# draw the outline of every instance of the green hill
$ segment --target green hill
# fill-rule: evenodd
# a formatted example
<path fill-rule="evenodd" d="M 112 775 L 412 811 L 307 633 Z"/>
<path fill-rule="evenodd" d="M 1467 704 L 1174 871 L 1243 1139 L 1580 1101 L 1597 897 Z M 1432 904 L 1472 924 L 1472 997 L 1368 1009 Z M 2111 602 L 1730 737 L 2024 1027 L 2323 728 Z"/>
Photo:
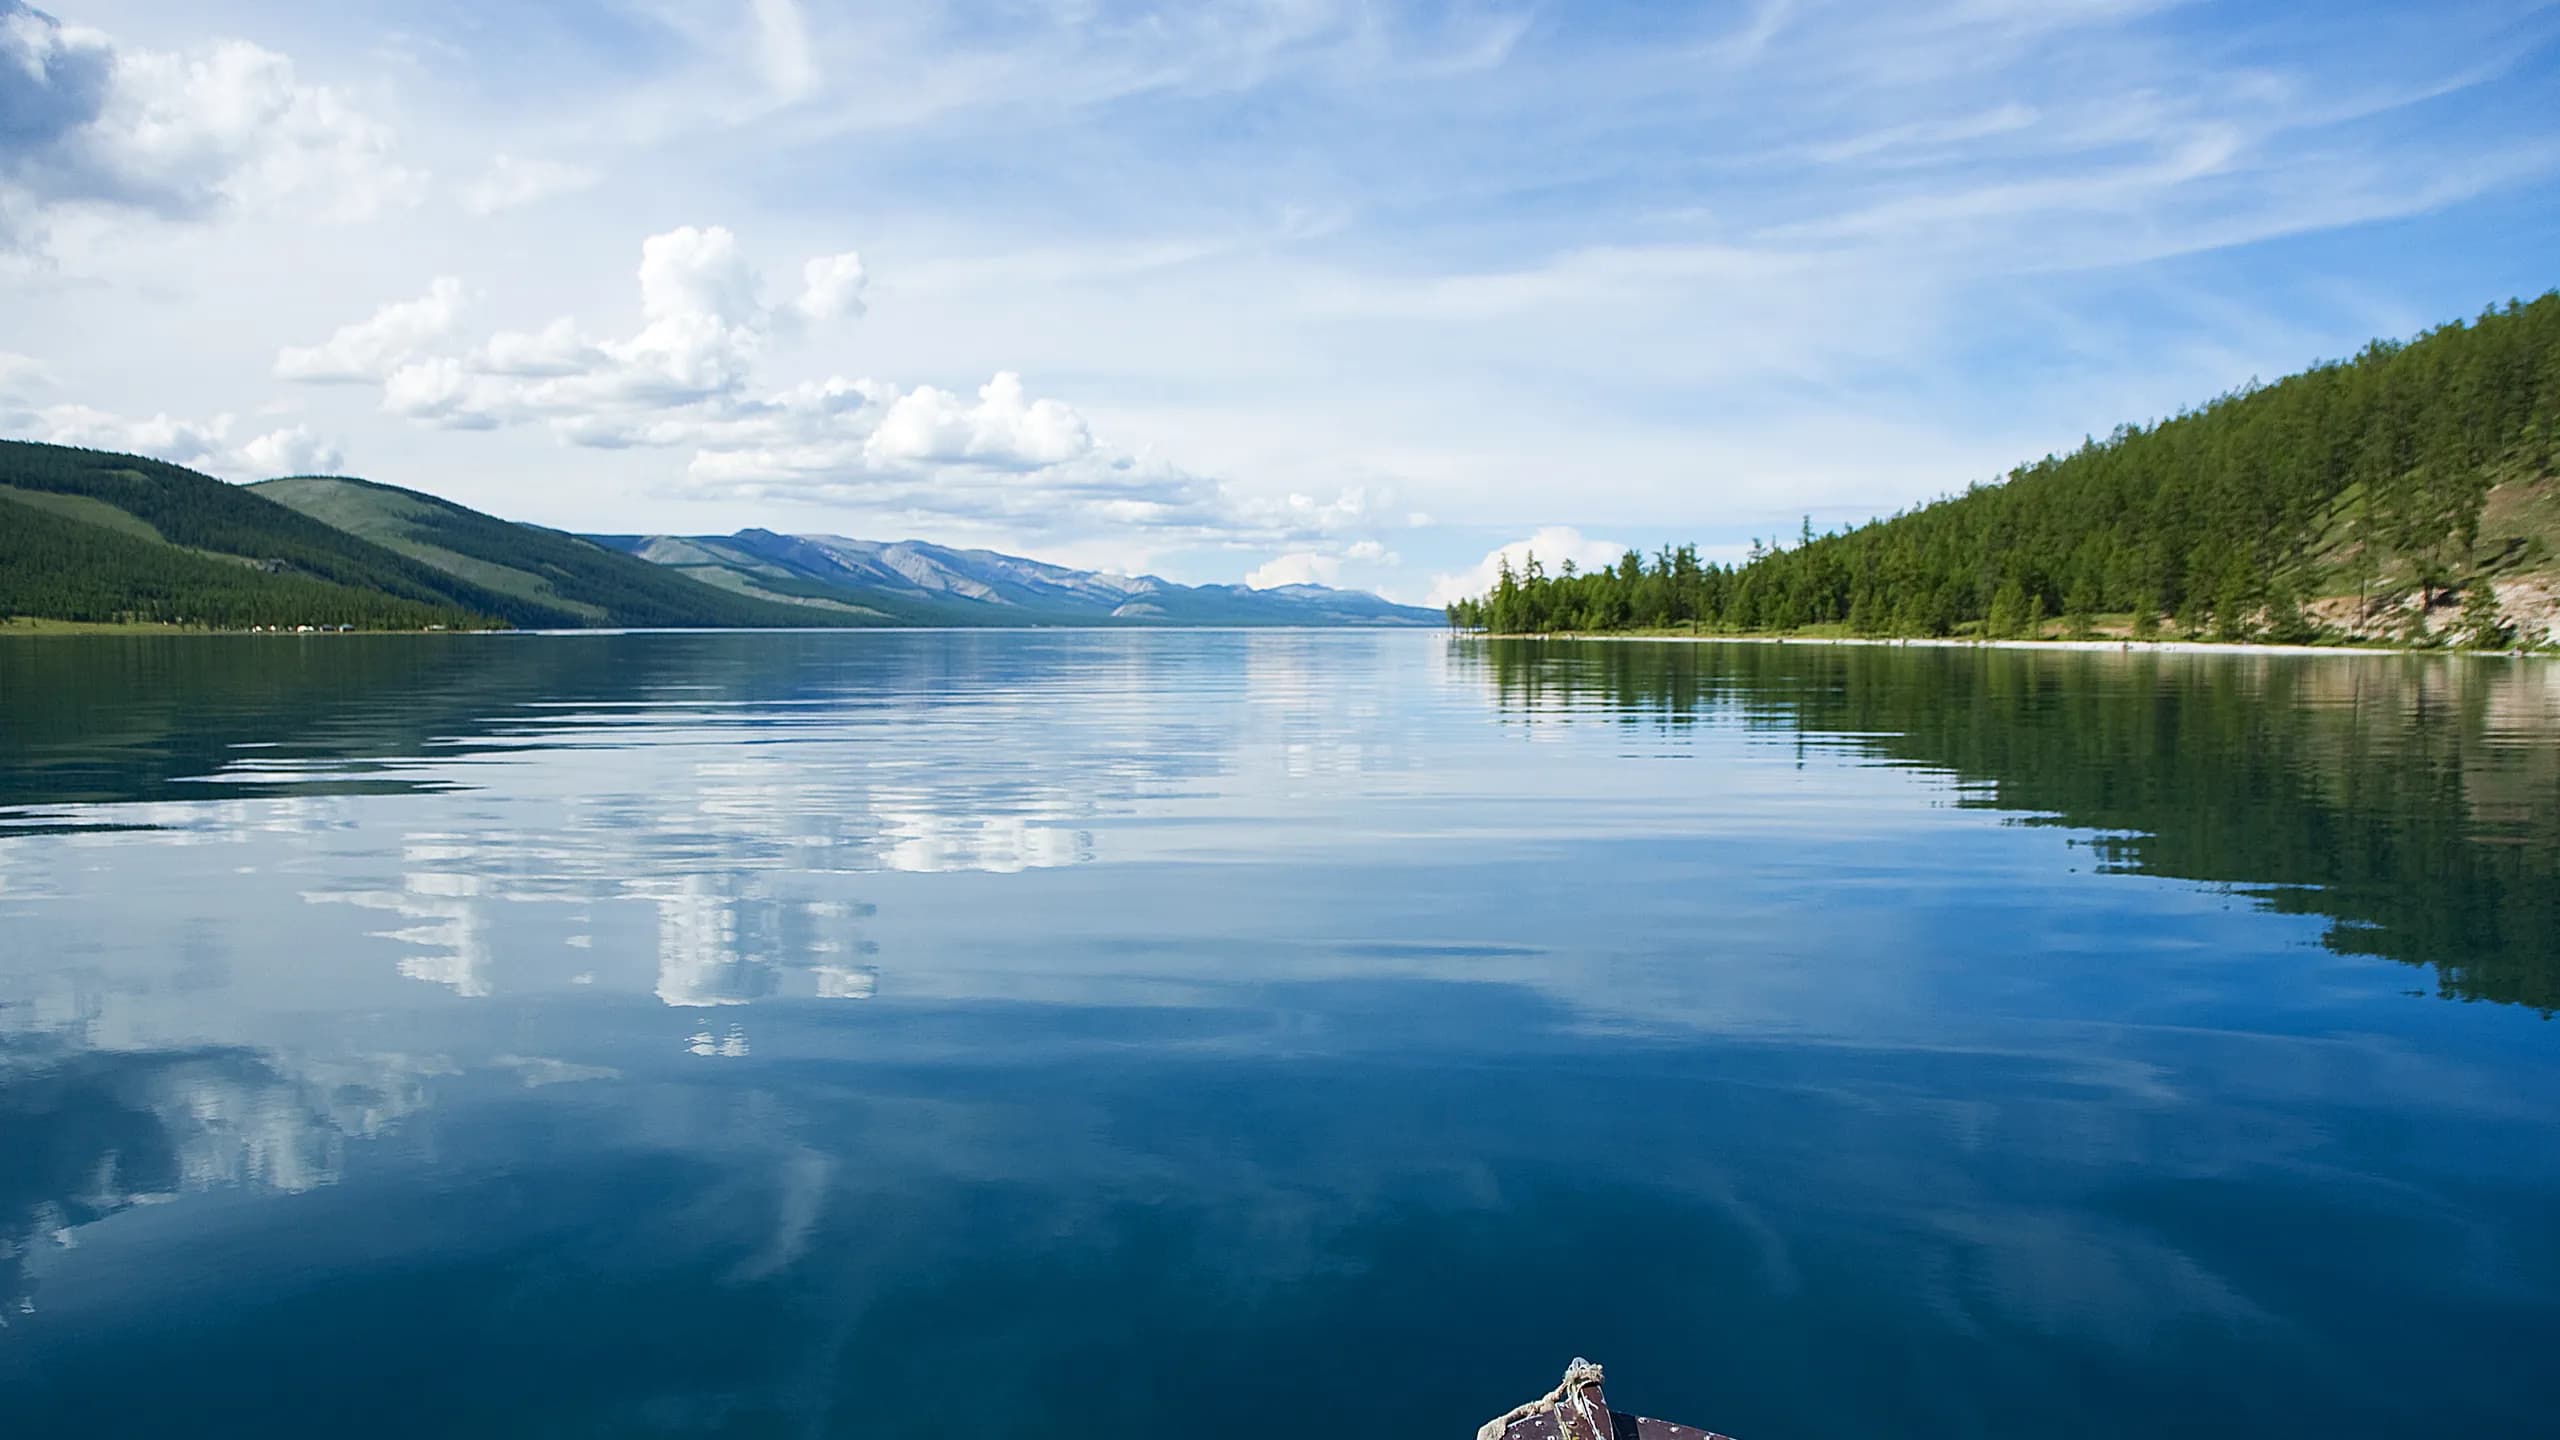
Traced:
<path fill-rule="evenodd" d="M 2375 341 L 2350 360 L 2323 364 L 2269 386 L 2250 386 L 2148 427 L 2132 426 L 1916 510 L 1772 551 L 1735 567 L 1699 564 L 1691 548 L 1576 576 L 1508 575 L 1493 595 L 1452 607 L 1452 620 L 1509 632 L 1677 627 L 1780 632 L 1816 627 L 1873 635 L 2036 635 L 2057 615 L 2065 634 L 2176 632 L 2222 639 L 2439 638 L 2455 630 L 2479 644 L 2552 638 L 2560 610 L 2560 291 L 2400 341 Z"/>
<path fill-rule="evenodd" d="M 507 625 L 530 628 L 800 628 L 899 625 L 1413 623 L 1418 614 L 1365 595 L 1304 586 L 1262 591 L 1097 575 L 988 552 L 746 532 L 729 537 L 580 536 L 500 519 L 432 495 L 351 477 L 297 476 L 235 486 L 163 461 L 28 442 L 0 442 L 0 519 L 20 517 L 0 583 L 0 618 L 227 627 L 272 624 L 403 628 Z"/>
<path fill-rule="evenodd" d="M 146 458 L 26 442 L 0 441 L 0 521 L 0 613 L 65 620 L 157 622 L 221 626 L 350 624 L 363 627 L 486 626 L 505 618 L 489 592 L 210 477 Z"/>
<path fill-rule="evenodd" d="M 353 478 L 306 476 L 267 481 L 247 487 L 251 493 L 498 596 L 495 612 L 520 625 L 547 627 L 782 627 L 875 625 L 907 622 L 914 618 L 897 605 L 834 597 L 782 603 L 723 589 L 562 532 L 510 522 L 419 492 Z"/>
<path fill-rule="evenodd" d="M 133 534 L 130 525 L 92 523 L 65 513 L 73 507 L 26 503 L 15 490 L 0 494 L 0 615 L 95 623 L 143 622 L 241 628 L 262 625 L 351 625 L 365 629 L 467 628 L 493 624 L 493 618 L 461 607 L 405 599 L 376 590 L 259 569 L 234 558 L 218 558 Z"/>
<path fill-rule="evenodd" d="M 566 534 L 508 522 L 426 495 L 358 480 L 309 476 L 238 487 L 169 463 L 140 457 L 26 442 L 0 441 L 0 505 L 10 533 L 0 544 L 0 615 L 99 623 L 149 622 L 230 628 L 258 625 L 352 625 L 358 628 L 792 626 L 883 624 L 903 618 L 894 606 L 779 604 L 723 591 Z"/>

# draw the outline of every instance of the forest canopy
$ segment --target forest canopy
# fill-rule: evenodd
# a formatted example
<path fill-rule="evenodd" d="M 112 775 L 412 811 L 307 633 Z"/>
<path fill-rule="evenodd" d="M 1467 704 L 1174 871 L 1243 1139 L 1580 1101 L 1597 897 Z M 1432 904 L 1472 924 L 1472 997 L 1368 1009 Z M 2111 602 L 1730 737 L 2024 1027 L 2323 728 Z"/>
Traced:
<path fill-rule="evenodd" d="M 1547 571 L 1534 555 L 1515 573 L 1506 562 L 1491 593 L 1447 607 L 1452 625 L 1509 633 L 1689 627 L 1731 632 L 1788 631 L 1823 625 L 1869 635 L 2024 634 L 2056 614 L 2083 634 L 2098 613 L 2124 614 L 2136 635 L 2170 624 L 2223 639 L 2308 637 L 2302 603 L 2322 595 L 2355 596 L 2360 614 L 2415 591 L 2418 615 L 2471 578 L 2549 564 L 2548 545 L 2526 536 L 2482 546 L 2483 508 L 2496 484 L 2546 477 L 2560 458 L 2560 291 L 2431 330 L 2407 342 L 2375 340 L 2351 359 L 2322 364 L 2272 385 L 2252 384 L 2147 427 L 2130 425 L 1924 507 L 1823 536 L 1804 525 L 1794 548 L 1761 546 L 1742 564 L 1701 563 L 1695 546 L 1667 547 L 1649 558 L 1631 550 L 1609 569 Z"/>

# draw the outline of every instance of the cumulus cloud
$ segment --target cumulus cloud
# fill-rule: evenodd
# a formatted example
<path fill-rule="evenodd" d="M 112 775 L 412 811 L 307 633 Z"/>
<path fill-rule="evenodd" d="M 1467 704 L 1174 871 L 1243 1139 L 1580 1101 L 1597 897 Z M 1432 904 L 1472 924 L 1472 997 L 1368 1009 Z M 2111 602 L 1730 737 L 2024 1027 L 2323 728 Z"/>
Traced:
<path fill-rule="evenodd" d="M 336 471 L 344 463 L 340 449 L 297 424 L 235 440 L 236 418 L 226 413 L 205 421 L 186 420 L 163 413 L 144 419 L 131 419 L 88 406 L 68 404 L 0 416 L 13 428 L 50 443 L 144 455 L 232 479 L 268 478 L 283 474 Z"/>
<path fill-rule="evenodd" d="M 952 393 L 927 386 L 912 391 L 890 402 L 865 444 L 865 455 L 886 462 L 935 462 L 977 464 L 1026 471 L 1061 464 L 1089 453 L 1094 446 L 1085 420 L 1070 407 L 1054 399 L 1029 400 L 1020 375 L 1003 371 L 980 388 L 978 404 L 965 405 Z"/>
<path fill-rule="evenodd" d="M 859 254 L 850 252 L 837 255 L 813 258 L 804 264 L 804 286 L 793 307 L 805 319 L 822 321 L 860 315 L 864 309 L 863 293 L 868 279 Z"/>
<path fill-rule="evenodd" d="M 1245 578 L 1245 585 L 1258 590 L 1301 584 L 1334 585 L 1339 581 L 1343 562 L 1338 557 L 1307 551 L 1280 555 L 1249 572 Z"/>
<path fill-rule="evenodd" d="M 498 329 L 475 342 L 457 325 L 465 288 L 451 279 L 278 357 L 277 374 L 310 382 L 376 381 L 385 413 L 456 431 L 540 425 L 562 442 L 592 449 L 690 449 L 683 483 L 698 493 L 861 505 L 884 519 L 964 523 L 1060 538 L 1132 529 L 1170 540 L 1311 550 L 1340 561 L 1384 558 L 1383 546 L 1355 547 L 1385 498 L 1355 486 L 1331 496 L 1246 497 L 1156 456 L 1106 446 L 1084 414 L 1063 399 L 1036 394 L 1021 373 L 1001 369 L 973 392 L 834 375 L 772 387 L 757 375 L 775 337 L 860 316 L 869 275 L 853 251 L 811 257 L 798 267 L 798 285 L 777 296 L 733 232 L 718 226 L 687 226 L 645 238 L 634 274 L 640 325 L 627 335 L 597 334 L 566 315 L 532 330 Z"/>
<path fill-rule="evenodd" d="M 684 403 L 732 392 L 745 383 L 771 320 L 759 297 L 759 276 L 726 227 L 687 227 L 647 238 L 638 272 L 644 327 L 629 339 L 596 347 L 612 362 L 597 378 L 637 399 Z"/>
<path fill-rule="evenodd" d="M 504 332 L 492 336 L 479 352 L 478 365 L 489 374 L 514 377 L 553 377 L 579 374 L 601 363 L 604 351 L 581 335 L 572 319 L 561 316 L 536 333 Z"/>
<path fill-rule="evenodd" d="M 238 447 L 236 454 L 246 469 L 263 477 L 336 472 L 344 465 L 341 450 L 300 424 L 255 436 Z"/>
<path fill-rule="evenodd" d="M 502 152 L 493 157 L 488 170 L 462 187 L 458 195 L 464 208 L 474 215 L 487 215 L 536 203 L 557 196 L 593 187 L 601 178 L 593 171 L 578 165 L 535 158 L 522 158 Z"/>
<path fill-rule="evenodd" d="M 1539 529 L 1531 537 L 1497 547 L 1469 572 L 1436 574 L 1424 604 L 1439 606 L 1457 600 L 1482 596 L 1496 585 L 1500 568 L 1505 561 L 1517 573 L 1533 553 L 1548 574 L 1556 574 L 1569 559 L 1582 571 L 1615 564 L 1627 548 L 1619 543 L 1589 538 L 1578 529 L 1566 526 L 1551 526 Z"/>
<path fill-rule="evenodd" d="M 455 330 L 465 296 L 459 279 L 441 276 L 432 282 L 427 293 L 417 298 L 384 305 L 368 319 L 343 326 L 321 344 L 305 347 L 287 347 L 279 352 L 273 371 L 279 378 L 314 383 L 378 382 Z"/>
<path fill-rule="evenodd" d="M 174 220 L 202 219 L 226 209 L 287 202 L 321 219 L 360 218 L 414 198 L 424 178 L 393 161 L 393 133 L 338 90 L 300 82 L 290 58 L 235 39 L 186 53 L 126 49 L 98 30 L 67 26 L 18 0 L 0 0 L 0 222 L 20 246 L 36 238 L 45 215 L 59 206 L 142 213 Z"/>
<path fill-rule="evenodd" d="M 378 379 L 386 412 L 448 428 L 483 429 L 543 420 L 571 442 L 609 447 L 673 443 L 745 400 L 748 380 L 777 314 L 761 297 L 760 278 L 725 227 L 684 227 L 645 239 L 637 274 L 642 325 L 628 337 L 590 337 L 569 317 L 557 318 L 536 331 L 497 331 L 469 353 L 450 353 L 460 283 L 438 280 L 427 295 L 346 327 L 320 346 L 289 350 L 279 358 L 278 374 L 300 380 Z"/>
<path fill-rule="evenodd" d="M 388 413 L 456 429 L 494 429 L 500 424 L 508 400 L 502 386 L 467 370 L 462 361 L 451 357 L 430 357 L 401 365 L 383 378 L 382 406 Z"/>
<path fill-rule="evenodd" d="M 1303 549 L 1280 554 L 1248 572 L 1244 583 L 1255 589 L 1269 589 L 1287 585 L 1312 584 L 1338 587 L 1344 583 L 1344 569 L 1351 564 L 1394 566 L 1402 558 L 1375 539 L 1363 539 L 1332 549 Z"/>

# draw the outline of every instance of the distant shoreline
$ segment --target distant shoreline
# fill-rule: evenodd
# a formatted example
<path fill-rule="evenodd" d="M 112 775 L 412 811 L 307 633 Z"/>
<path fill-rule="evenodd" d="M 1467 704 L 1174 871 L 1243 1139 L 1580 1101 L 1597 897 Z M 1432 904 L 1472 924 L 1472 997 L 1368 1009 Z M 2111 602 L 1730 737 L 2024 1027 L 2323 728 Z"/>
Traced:
<path fill-rule="evenodd" d="M 2148 641 L 2119 639 L 2049 640 L 1930 637 L 1888 638 L 1881 637 L 1589 632 L 1507 633 L 1461 632 L 1482 639 L 1745 644 L 1903 648 L 2001 649 L 2096 653 L 2338 656 L 2373 655 L 2463 655 L 2503 658 L 2555 658 L 2551 651 L 2477 650 L 2455 647 L 2415 647 L 2380 644 L 2321 645 L 2179 640 Z"/>
<path fill-rule="evenodd" d="M 153 622 L 98 622 L 0 616 L 0 637 L 163 636 L 293 638 L 383 636 L 592 636 L 630 634 L 726 634 L 1101 633 L 1442 633 L 1443 627 L 1416 623 L 1251 623 L 1205 624 L 1140 622 L 956 624 L 948 625 L 642 626 L 529 627 L 392 629 L 316 627 L 311 630 L 232 628 Z"/>
<path fill-rule="evenodd" d="M 370 629 L 319 627 L 299 631 L 282 627 L 263 628 L 206 626 L 163 622 L 109 622 L 64 620 L 40 617 L 0 617 L 0 637 L 157 636 L 282 636 L 300 638 L 370 635 L 434 635 L 511 633 L 506 631 L 458 628 Z"/>

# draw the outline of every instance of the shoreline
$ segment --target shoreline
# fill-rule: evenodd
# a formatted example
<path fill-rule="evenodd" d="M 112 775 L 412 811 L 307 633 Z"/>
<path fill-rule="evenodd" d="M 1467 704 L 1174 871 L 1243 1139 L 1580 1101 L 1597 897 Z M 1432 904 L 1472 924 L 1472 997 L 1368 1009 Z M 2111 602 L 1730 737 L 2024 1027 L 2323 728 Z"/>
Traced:
<path fill-rule="evenodd" d="M 0 637 L 67 638 L 107 636 L 186 636 L 219 637 L 245 636 L 303 638 L 373 635 L 442 635 L 510 633 L 505 631 L 473 629 L 358 629 L 314 628 L 305 632 L 278 628 L 255 629 L 186 625 L 164 622 L 111 622 L 73 621 L 28 617 L 0 618 Z"/>
<path fill-rule="evenodd" d="M 2123 654 L 2343 656 L 2472 656 L 2486 658 L 2555 658 L 2550 651 L 2476 650 L 2452 646 L 2423 648 L 2380 644 L 2319 645 L 2185 640 L 2144 641 L 2123 639 L 1979 639 L 1956 637 L 1878 637 L 1589 632 L 1504 633 L 1458 632 L 1479 639 L 1742 644 L 1905 648 L 1998 649 Z"/>

